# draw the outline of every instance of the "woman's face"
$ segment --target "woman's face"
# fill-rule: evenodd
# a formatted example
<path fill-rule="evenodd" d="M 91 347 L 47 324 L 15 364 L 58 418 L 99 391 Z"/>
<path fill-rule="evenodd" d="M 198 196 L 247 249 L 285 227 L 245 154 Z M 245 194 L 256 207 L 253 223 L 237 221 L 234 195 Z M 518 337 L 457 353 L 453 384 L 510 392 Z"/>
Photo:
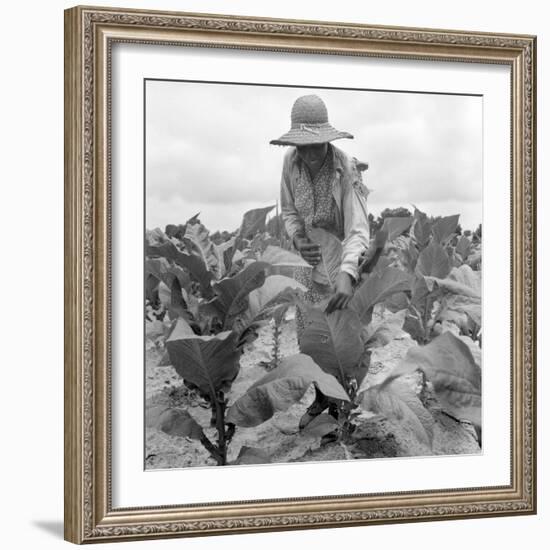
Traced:
<path fill-rule="evenodd" d="M 309 145 L 297 146 L 297 151 L 300 158 L 305 162 L 308 167 L 312 168 L 317 169 L 321 167 L 324 161 L 328 149 L 328 145 L 326 142 L 321 144 Z"/>

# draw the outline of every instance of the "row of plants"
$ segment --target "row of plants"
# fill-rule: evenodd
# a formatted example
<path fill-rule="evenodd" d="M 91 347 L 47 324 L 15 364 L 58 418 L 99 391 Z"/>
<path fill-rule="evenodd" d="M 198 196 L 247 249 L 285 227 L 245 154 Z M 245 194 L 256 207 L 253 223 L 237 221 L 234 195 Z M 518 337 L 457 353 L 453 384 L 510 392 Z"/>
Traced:
<path fill-rule="evenodd" d="M 301 257 L 284 247 L 266 229 L 266 217 L 273 207 L 246 212 L 239 230 L 224 241 L 215 243 L 196 215 L 183 225 L 146 232 L 146 284 L 147 314 L 163 321 L 166 329 L 162 337 L 165 364 L 171 364 L 187 386 L 204 398 L 211 411 L 210 426 L 201 426 L 185 407 L 159 407 L 150 412 L 149 424 L 170 435 L 199 440 L 219 466 L 228 464 L 228 449 L 237 430 L 258 426 L 300 401 L 312 385 L 317 398 L 296 427 L 304 434 L 347 445 L 366 411 L 404 423 L 428 448 L 433 441 L 434 418 L 423 400 L 424 392 L 417 393 L 404 381 L 411 373 L 421 373 L 424 387 L 433 393 L 446 413 L 474 425 L 481 444 L 481 356 L 480 243 L 464 235 L 457 236 L 458 215 L 434 219 L 416 209 L 413 216 L 386 217 L 360 262 L 361 275 L 348 308 L 327 314 L 322 303 L 314 306 L 304 301 L 304 289 L 292 276 L 296 268 L 312 269 Z M 239 396 L 230 391 L 240 369 L 240 357 L 245 343 L 254 338 L 258 326 L 270 319 L 274 325 L 273 356 L 266 373 Z M 391 341 L 397 329 L 405 330 L 419 344 L 411 348 L 397 367 L 375 386 L 366 383 L 372 350 Z M 313 229 L 309 237 L 321 246 L 322 261 L 313 275 L 333 285 L 342 253 L 340 241 L 322 229 Z M 278 331 L 289 307 L 299 307 L 306 323 L 299 342 L 299 353 L 282 359 L 277 346 Z M 236 463 L 266 462 L 265 454 L 255 448 L 242 448 Z M 405 311 L 403 326 L 396 326 L 377 314 L 381 311 Z"/>

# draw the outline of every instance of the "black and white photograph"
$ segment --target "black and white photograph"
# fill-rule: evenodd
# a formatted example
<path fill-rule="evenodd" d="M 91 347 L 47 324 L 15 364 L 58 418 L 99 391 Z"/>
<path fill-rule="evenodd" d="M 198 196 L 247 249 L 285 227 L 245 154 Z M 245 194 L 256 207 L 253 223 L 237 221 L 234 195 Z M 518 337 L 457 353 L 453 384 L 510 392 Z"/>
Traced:
<path fill-rule="evenodd" d="M 144 236 L 145 432 L 144 464 L 145 470 L 305 462 L 381 459 L 482 454 L 482 265 L 483 99 L 480 95 L 175 80 L 147 79 L 144 84 L 144 176 L 145 218 Z"/>

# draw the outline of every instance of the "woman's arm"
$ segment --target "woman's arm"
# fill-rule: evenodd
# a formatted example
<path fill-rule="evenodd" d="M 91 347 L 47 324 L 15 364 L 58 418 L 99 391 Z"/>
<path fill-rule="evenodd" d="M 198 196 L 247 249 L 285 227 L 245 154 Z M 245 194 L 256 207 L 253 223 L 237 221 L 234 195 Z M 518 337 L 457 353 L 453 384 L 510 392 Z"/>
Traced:
<path fill-rule="evenodd" d="M 370 236 L 368 222 L 367 199 L 365 191 L 361 181 L 359 172 L 353 170 L 345 182 L 343 182 L 343 193 L 342 204 L 344 220 L 344 229 L 343 254 L 342 258 L 341 271 L 350 275 L 354 280 L 358 280 L 358 265 L 361 254 L 368 248 Z"/>
<path fill-rule="evenodd" d="M 342 209 L 344 220 L 344 235 L 342 259 L 340 271 L 336 280 L 335 291 L 328 304 L 326 310 L 328 314 L 336 310 L 346 308 L 353 294 L 353 283 L 359 279 L 358 266 L 362 252 L 367 249 L 369 242 L 369 228 L 367 214 L 366 192 L 361 180 L 360 171 L 352 165 L 345 171 L 341 181 L 342 187 Z"/>

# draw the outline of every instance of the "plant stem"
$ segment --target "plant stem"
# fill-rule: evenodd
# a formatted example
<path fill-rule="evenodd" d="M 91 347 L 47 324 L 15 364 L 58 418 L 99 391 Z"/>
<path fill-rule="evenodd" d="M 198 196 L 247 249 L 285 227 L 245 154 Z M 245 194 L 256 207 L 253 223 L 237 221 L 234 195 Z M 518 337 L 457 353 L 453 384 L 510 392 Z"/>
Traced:
<path fill-rule="evenodd" d="M 422 323 L 424 330 L 424 336 L 422 344 L 429 343 L 430 339 L 430 333 L 431 329 L 428 326 L 428 322 L 431 317 L 431 312 L 433 305 L 433 298 L 429 293 L 426 298 L 425 307 L 423 314 Z"/>
<path fill-rule="evenodd" d="M 210 441 L 206 435 L 203 435 L 200 440 L 201 444 L 205 447 L 213 458 L 220 464 L 220 455 L 216 446 Z"/>
<path fill-rule="evenodd" d="M 219 465 L 227 465 L 227 447 L 225 421 L 225 410 L 226 406 L 223 392 L 219 392 L 215 397 L 214 402 L 216 414 L 216 427 L 218 435 L 218 442 L 217 447 L 218 455 L 216 458 Z"/>
<path fill-rule="evenodd" d="M 348 440 L 353 430 L 353 425 L 350 419 L 351 410 L 348 404 L 342 402 L 339 407 L 338 415 L 338 419 L 341 424 L 341 428 L 339 432 L 338 442 L 345 448 L 344 442 Z M 350 399 L 350 403 L 354 403 L 357 393 L 358 385 L 356 379 L 348 379 L 345 387 Z"/>
<path fill-rule="evenodd" d="M 345 444 L 344 442 L 340 441 L 339 444 L 341 447 L 343 449 L 346 460 L 352 460 L 353 458 L 349 450 Z"/>
<path fill-rule="evenodd" d="M 275 369 L 279 365 L 280 359 L 280 346 L 281 328 L 281 324 L 276 317 L 274 320 L 273 338 L 272 345 L 272 358 L 270 362 L 270 370 Z"/>

